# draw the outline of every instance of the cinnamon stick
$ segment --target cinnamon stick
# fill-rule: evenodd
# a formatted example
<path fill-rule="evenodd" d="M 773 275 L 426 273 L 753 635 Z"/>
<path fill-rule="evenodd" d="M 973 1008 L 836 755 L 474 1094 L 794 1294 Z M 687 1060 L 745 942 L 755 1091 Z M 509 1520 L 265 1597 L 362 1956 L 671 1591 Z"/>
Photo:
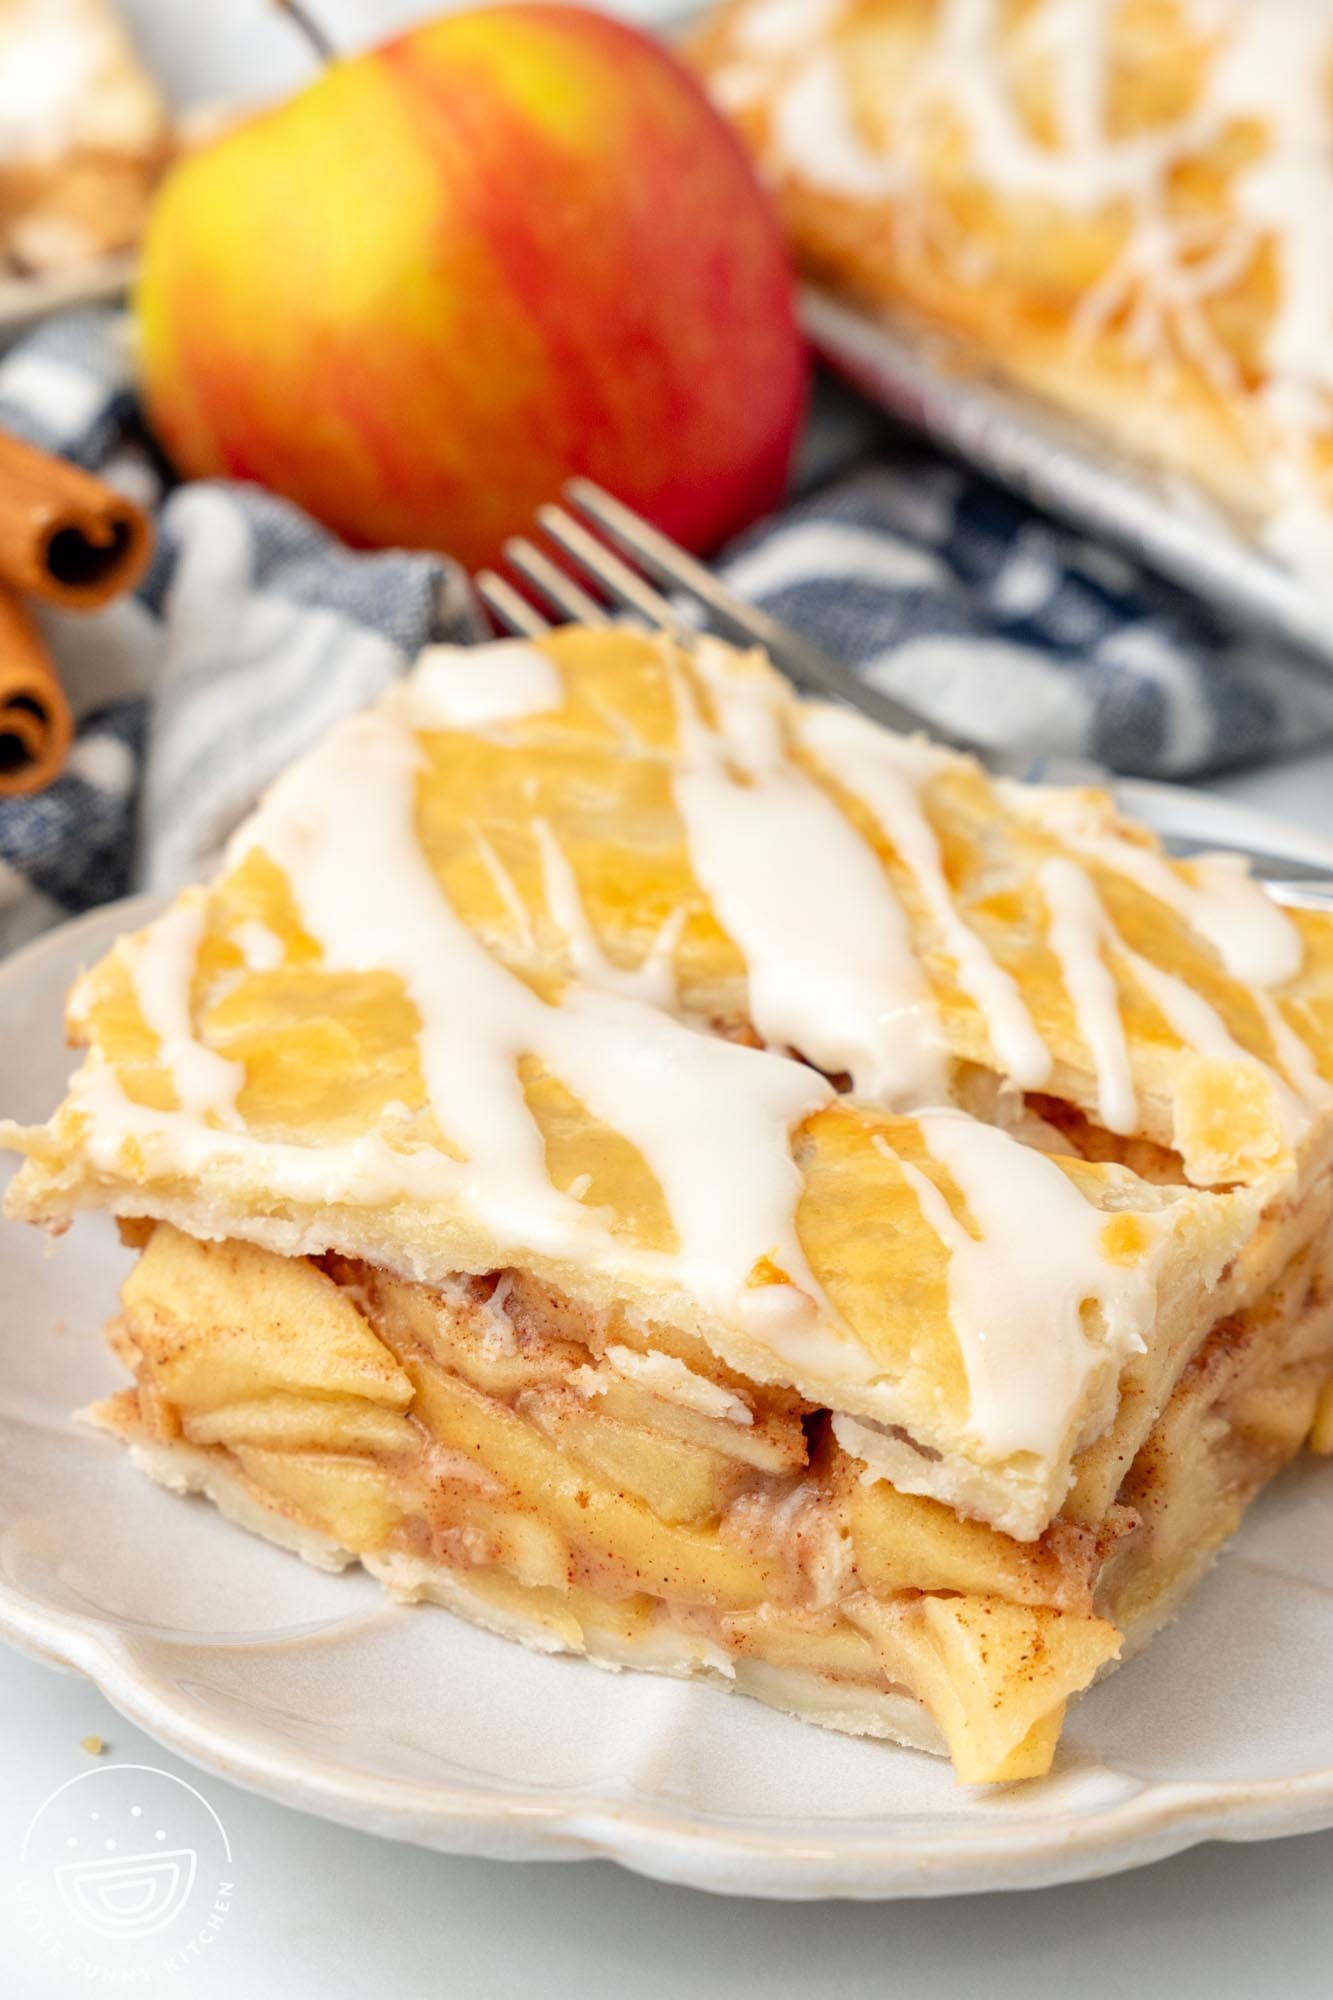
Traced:
<path fill-rule="evenodd" d="M 92 610 L 134 586 L 151 554 L 151 527 L 142 509 L 89 473 L 0 431 L 0 583 L 74 610 Z"/>
<path fill-rule="evenodd" d="M 9 591 L 0 590 L 0 797 L 34 793 L 47 787 L 63 769 L 73 732 L 71 713 L 48 652 L 27 611 Z"/>

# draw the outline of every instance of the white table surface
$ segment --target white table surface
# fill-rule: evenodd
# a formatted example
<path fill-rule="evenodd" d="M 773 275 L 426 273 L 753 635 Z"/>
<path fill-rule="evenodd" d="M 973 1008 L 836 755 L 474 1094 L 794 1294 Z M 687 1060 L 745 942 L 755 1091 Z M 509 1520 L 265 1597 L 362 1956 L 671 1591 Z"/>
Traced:
<path fill-rule="evenodd" d="M 1044 1892 L 921 1903 L 792 1905 L 724 1899 L 640 1880 L 603 1863 L 517 1865 L 453 1858 L 379 1841 L 263 1801 L 207 1776 L 201 1785 L 232 1839 L 237 1895 L 213 1955 L 166 1982 L 185 2000 L 367 2000 L 525 2000 L 528 1995 L 680 2000 L 682 1996 L 910 1996 L 912 2000 L 1112 2000 L 1169 1993 L 1177 2000 L 1250 2000 L 1261 1992 L 1296 2000 L 1333 1994 L 1333 1833 L 1251 1846 L 1211 1846 L 1126 1876 Z M 18 1902 L 18 1851 L 28 1819 L 56 1786 L 90 1767 L 79 1740 L 101 1735 L 107 1758 L 196 1775 L 120 1718 L 94 1687 L 0 1646 L 0 1995 L 6 2000 L 56 2000 L 84 1984 L 66 1971 L 42 1969 L 25 1942 Z M 290 31 L 252 0 L 202 8 L 196 0 L 124 0 L 125 11 L 182 102 L 230 89 L 280 88 L 306 71 Z M 1333 749 L 1225 781 L 1216 788 L 1333 834 Z M 421 0 L 311 0 L 346 44 L 425 11 Z M 670 9 L 662 0 L 623 0 L 623 11 L 646 19 Z"/>

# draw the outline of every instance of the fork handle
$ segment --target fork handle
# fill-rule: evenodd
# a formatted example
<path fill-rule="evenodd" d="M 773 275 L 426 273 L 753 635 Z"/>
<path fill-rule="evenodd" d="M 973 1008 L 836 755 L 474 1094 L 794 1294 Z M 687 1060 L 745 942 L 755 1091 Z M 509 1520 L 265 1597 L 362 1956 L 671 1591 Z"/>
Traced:
<path fill-rule="evenodd" d="M 1257 807 L 1214 797 L 1197 789 L 1151 780 L 1103 775 L 1119 810 L 1152 828 L 1175 853 L 1185 854 L 1218 849 L 1247 858 L 1256 874 L 1271 881 L 1333 884 L 1333 841 L 1311 829 L 1297 827 Z"/>
<path fill-rule="evenodd" d="M 991 769 L 997 762 L 992 752 L 979 746 L 974 738 L 964 739 L 928 719 L 918 710 L 889 694 L 753 606 L 742 619 L 732 615 L 724 601 L 714 600 L 707 604 L 711 619 L 725 637 L 762 646 L 774 663 L 798 684 L 852 706 L 898 732 L 909 734 L 929 733 L 933 740 L 974 755 Z"/>
<path fill-rule="evenodd" d="M 682 593 L 704 607 L 711 627 L 734 643 L 761 647 L 781 670 L 801 685 L 856 708 L 901 734 L 930 733 L 937 742 L 977 755 L 991 770 L 1012 768 L 1007 759 L 970 739 L 936 726 L 917 709 L 878 688 L 735 593 L 706 566 L 592 481 L 577 476 L 566 483 L 565 494 L 572 504 L 591 519 L 614 546 L 628 554 L 664 591 Z"/>

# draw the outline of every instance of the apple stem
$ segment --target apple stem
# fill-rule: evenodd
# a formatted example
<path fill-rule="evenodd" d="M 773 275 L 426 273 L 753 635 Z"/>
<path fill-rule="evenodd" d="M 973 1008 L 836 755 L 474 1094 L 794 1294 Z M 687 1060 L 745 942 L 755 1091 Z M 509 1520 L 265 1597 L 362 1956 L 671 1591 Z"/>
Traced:
<path fill-rule="evenodd" d="M 321 63 L 331 63 L 337 59 L 338 52 L 329 36 L 301 0 L 273 0 L 278 9 L 287 15 L 307 42 Z"/>

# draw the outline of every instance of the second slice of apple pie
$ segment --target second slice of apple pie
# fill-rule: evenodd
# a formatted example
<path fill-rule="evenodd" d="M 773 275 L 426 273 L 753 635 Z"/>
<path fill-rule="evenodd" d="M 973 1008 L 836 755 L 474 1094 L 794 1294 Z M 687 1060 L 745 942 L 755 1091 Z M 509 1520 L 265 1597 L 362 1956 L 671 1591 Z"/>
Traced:
<path fill-rule="evenodd" d="M 109 1209 L 140 1253 L 108 1335 L 132 1382 L 95 1413 L 165 1485 L 202 1492 L 242 1523 L 332 1567 L 357 1558 L 401 1597 L 430 1599 L 533 1646 L 716 1681 L 828 1726 L 948 1751 L 966 1780 L 1035 1776 L 1049 1767 L 1068 1699 L 1173 1613 L 1262 1485 L 1307 1440 L 1332 1443 L 1333 922 L 1279 909 L 1230 861 L 1174 864 L 1098 796 L 992 784 L 971 762 L 794 697 L 760 657 L 603 630 L 432 654 L 375 710 L 342 725 L 283 778 L 234 840 L 225 867 L 81 979 L 68 1018 L 87 1055 L 49 1125 L 7 1133 L 25 1155 L 9 1210 L 58 1230 L 80 1209 Z"/>
<path fill-rule="evenodd" d="M 1279 557 L 1325 587 L 1333 547 L 1333 405 L 1329 361 L 1333 319 L 1326 223 L 1333 190 L 1333 12 L 1326 0 L 722 0 L 694 35 L 694 55 L 718 104 L 731 115 L 774 193 L 792 248 L 810 275 L 873 314 L 889 315 L 931 362 L 1017 387 L 1074 419 L 1101 460 L 1109 443 L 1136 465 L 1191 479 Z"/>
<path fill-rule="evenodd" d="M 0 0 L 0 276 L 30 277 L 71 271 L 134 247 L 142 232 L 154 191 L 169 162 L 172 146 L 171 125 L 161 93 L 141 63 L 111 0 Z"/>

